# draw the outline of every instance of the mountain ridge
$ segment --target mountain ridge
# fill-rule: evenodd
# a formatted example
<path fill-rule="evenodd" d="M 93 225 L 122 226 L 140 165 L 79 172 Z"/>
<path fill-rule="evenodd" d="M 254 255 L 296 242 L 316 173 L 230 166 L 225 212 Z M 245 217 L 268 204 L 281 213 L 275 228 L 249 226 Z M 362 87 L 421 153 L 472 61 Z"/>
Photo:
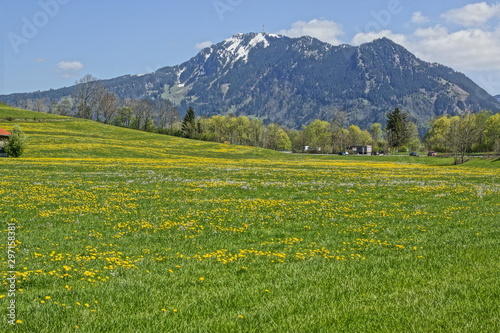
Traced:
<path fill-rule="evenodd" d="M 351 123 L 365 127 L 374 122 L 384 123 L 386 113 L 397 107 L 407 110 L 420 127 L 425 127 L 432 118 L 445 114 L 455 115 L 471 110 L 476 112 L 486 108 L 494 112 L 500 111 L 500 103 L 466 76 L 443 65 L 422 61 L 403 47 L 386 38 L 379 39 L 359 46 L 343 45 L 335 46 L 307 36 L 296 38 L 264 33 L 239 33 L 200 51 L 193 58 L 179 65 L 163 67 L 152 73 L 136 75 L 128 75 L 101 81 L 112 91 L 122 98 L 168 98 L 183 110 L 192 105 L 200 116 L 223 114 L 245 115 L 297 128 L 315 119 L 331 120 L 335 110 L 345 110 Z M 70 95 L 73 86 L 47 92 L 0 96 L 0 100 L 10 104 L 17 99 L 30 98 L 58 99 Z"/>

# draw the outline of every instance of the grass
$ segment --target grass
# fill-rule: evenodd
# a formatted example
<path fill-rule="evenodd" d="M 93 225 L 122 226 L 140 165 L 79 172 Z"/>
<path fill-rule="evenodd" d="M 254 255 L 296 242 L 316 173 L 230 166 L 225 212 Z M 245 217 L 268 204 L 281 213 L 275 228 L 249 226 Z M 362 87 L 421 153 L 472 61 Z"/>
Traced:
<path fill-rule="evenodd" d="M 30 112 L 0 107 L 0 119 L 14 117 L 29 137 L 30 147 L 21 159 L 3 158 L 0 165 L 3 222 L 16 225 L 16 320 L 22 321 L 13 326 L 7 323 L 8 286 L 7 227 L 0 233 L 5 293 L 0 293 L 3 315 L 0 331 L 27 332 L 359 332 L 499 332 L 499 253 L 500 173 L 497 162 L 479 161 L 451 167 L 451 160 L 401 157 L 362 157 L 289 155 L 263 149 L 199 142 L 118 128 L 71 118 L 58 122 L 56 118 L 34 122 Z M 9 131 L 13 123 L 3 121 L 0 126 Z"/>

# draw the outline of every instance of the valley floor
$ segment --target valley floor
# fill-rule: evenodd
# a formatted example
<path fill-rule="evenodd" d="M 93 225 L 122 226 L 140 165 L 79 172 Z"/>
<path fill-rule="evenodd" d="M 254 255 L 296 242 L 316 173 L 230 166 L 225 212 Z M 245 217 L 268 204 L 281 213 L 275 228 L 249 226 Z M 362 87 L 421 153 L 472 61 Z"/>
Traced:
<path fill-rule="evenodd" d="M 25 157 L 0 159 L 3 229 L 1 234 L 4 292 L 0 293 L 2 308 L 1 331 L 30 332 L 455 332 L 499 332 L 499 263 L 500 170 L 494 160 L 454 168 L 447 160 L 375 157 L 366 159 L 344 158 L 340 156 L 298 156 L 265 150 L 184 140 L 75 120 L 62 122 L 20 122 L 31 142 Z M 10 326 L 7 305 L 15 299 L 15 323 Z M 15 238 L 14 258 L 9 257 L 10 236 Z M 16 277 L 12 295 L 9 291 L 11 273 Z M 1 127 L 9 130 L 9 122 L 0 122 Z"/>

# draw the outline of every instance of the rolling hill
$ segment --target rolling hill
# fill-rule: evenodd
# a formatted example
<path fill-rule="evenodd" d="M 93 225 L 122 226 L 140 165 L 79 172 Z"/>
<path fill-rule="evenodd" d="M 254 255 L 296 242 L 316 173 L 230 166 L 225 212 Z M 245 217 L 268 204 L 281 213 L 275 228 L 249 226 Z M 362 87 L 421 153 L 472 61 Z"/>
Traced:
<path fill-rule="evenodd" d="M 4 279 L 9 283 L 0 294 L 6 320 L 0 321 L 0 331 L 38 332 L 77 332 L 319 332 L 440 331 L 495 332 L 499 322 L 493 314 L 498 308 L 498 231 L 500 171 L 493 161 L 483 161 L 483 169 L 472 165 L 451 166 L 451 160 L 432 158 L 359 157 L 294 155 L 256 148 L 202 142 L 110 126 L 81 119 L 41 114 L 0 105 L 0 127 L 8 129 L 19 123 L 28 136 L 29 148 L 21 158 L 0 158 L 4 259 Z M 12 325 L 8 321 L 7 305 L 15 299 L 16 309 Z"/>

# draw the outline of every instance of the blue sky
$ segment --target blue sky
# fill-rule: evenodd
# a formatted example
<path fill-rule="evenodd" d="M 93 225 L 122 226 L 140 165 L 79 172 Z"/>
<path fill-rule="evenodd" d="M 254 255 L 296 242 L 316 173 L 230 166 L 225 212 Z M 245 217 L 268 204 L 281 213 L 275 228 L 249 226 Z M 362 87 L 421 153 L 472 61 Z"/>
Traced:
<path fill-rule="evenodd" d="M 355 45 L 385 36 L 404 46 L 423 60 L 442 63 L 466 74 L 492 94 L 500 94 L 500 5 L 499 1 L 423 0 L 355 0 L 351 1 L 329 0 L 175 0 L 145 0 L 141 1 L 99 0 L 0 0 L 0 94 L 53 89 L 71 85 L 87 73 L 101 79 L 111 78 L 127 74 L 140 74 L 154 71 L 161 67 L 179 64 L 190 59 L 204 46 L 221 41 L 238 32 L 260 32 L 264 24 L 266 32 L 283 34 L 294 37 L 308 34 L 333 44 L 350 44 Z"/>

